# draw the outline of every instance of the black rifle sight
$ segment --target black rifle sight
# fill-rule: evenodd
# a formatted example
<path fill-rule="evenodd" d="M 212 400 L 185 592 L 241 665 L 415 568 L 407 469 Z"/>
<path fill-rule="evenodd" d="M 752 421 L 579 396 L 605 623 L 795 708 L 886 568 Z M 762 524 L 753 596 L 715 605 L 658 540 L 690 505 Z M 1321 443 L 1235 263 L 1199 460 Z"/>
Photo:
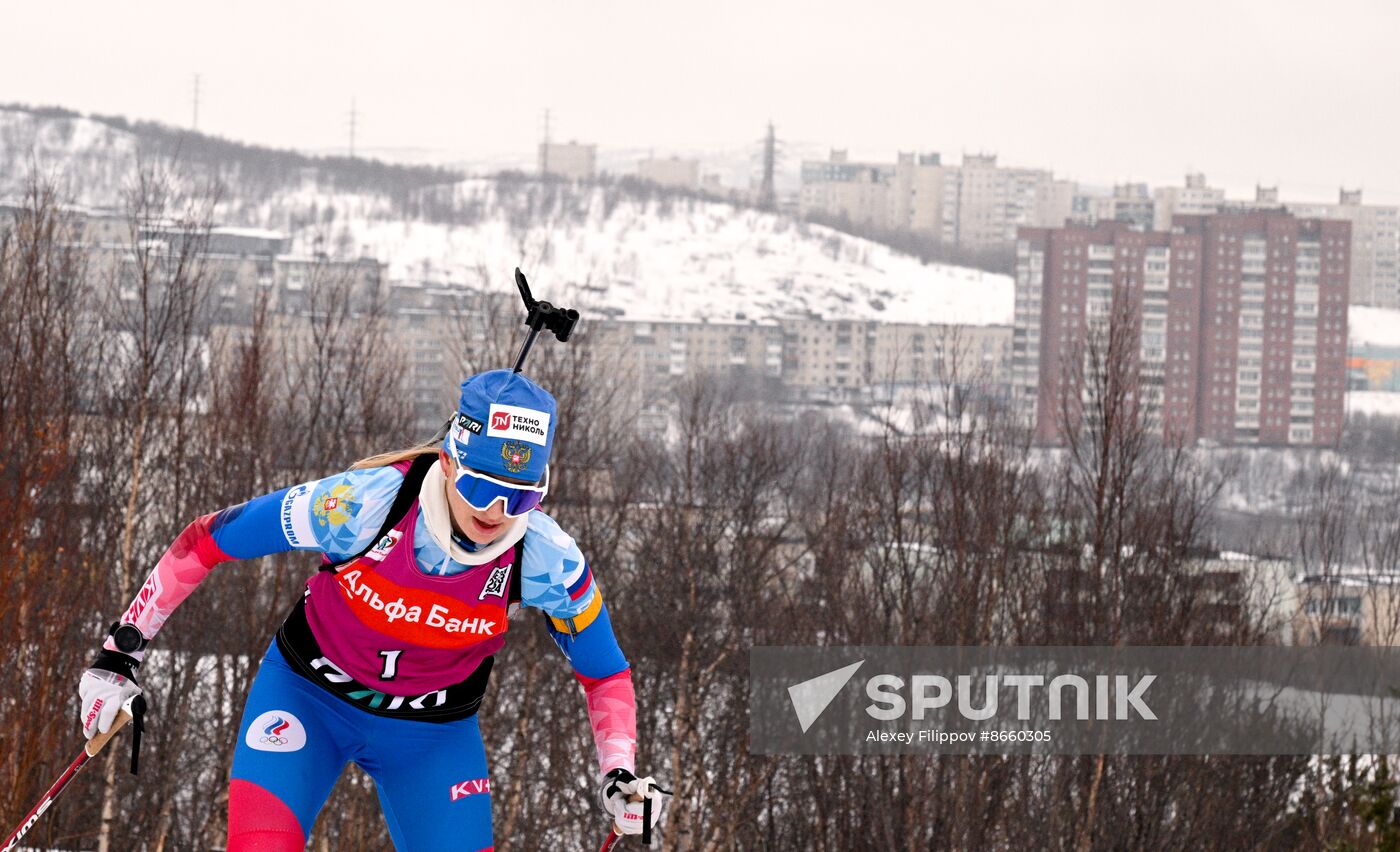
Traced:
<path fill-rule="evenodd" d="M 542 329 L 547 329 L 561 342 L 567 342 L 579 318 L 579 314 L 576 310 L 557 307 L 546 301 L 538 301 L 533 298 L 526 278 L 519 268 L 515 268 L 515 281 L 528 313 L 524 323 L 530 330 L 518 354 L 512 372 L 520 372 L 537 336 Z"/>

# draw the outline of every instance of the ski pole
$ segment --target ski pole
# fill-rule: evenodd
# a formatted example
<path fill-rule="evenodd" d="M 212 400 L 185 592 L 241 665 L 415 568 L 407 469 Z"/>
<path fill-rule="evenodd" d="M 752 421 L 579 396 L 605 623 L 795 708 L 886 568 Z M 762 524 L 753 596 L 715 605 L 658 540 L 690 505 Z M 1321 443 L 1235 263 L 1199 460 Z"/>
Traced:
<path fill-rule="evenodd" d="M 648 778 L 639 780 L 638 791 L 628 796 L 628 801 L 632 803 L 642 802 L 644 807 L 643 818 L 643 827 L 641 839 L 644 845 L 650 845 L 651 839 L 651 798 L 647 795 L 648 789 L 654 789 L 666 795 L 671 795 L 671 793 L 653 782 Z M 615 822 L 602 844 L 599 852 L 608 852 L 623 835 L 621 828 Z"/>
<path fill-rule="evenodd" d="M 126 700 L 107 733 L 98 733 L 89 739 L 80 753 L 54 783 L 16 829 L 7 838 L 0 852 L 13 852 L 20 840 L 37 822 L 83 767 L 105 747 L 124 725 L 135 717 L 137 721 L 135 732 L 138 737 L 145 706 L 144 697 L 139 694 Z M 135 750 L 132 757 L 135 766 Z"/>
<path fill-rule="evenodd" d="M 615 822 L 609 831 L 602 844 L 599 852 L 608 852 L 623 835 L 621 828 Z M 640 792 L 631 794 L 628 798 L 628 801 L 633 803 L 642 801 L 644 797 Z"/>
<path fill-rule="evenodd" d="M 600 849 L 600 852 L 609 852 L 617 841 L 622 836 L 613 829 L 608 832 L 608 833 L 604 840 Z"/>

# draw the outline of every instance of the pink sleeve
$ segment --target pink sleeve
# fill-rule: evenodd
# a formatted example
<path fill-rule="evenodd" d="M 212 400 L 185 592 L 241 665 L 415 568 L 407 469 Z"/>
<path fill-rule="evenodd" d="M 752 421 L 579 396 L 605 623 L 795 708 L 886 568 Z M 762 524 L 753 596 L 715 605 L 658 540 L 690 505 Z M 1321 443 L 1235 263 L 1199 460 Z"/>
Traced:
<path fill-rule="evenodd" d="M 214 541 L 210 527 L 217 513 L 211 513 L 192 521 L 175 540 L 151 572 L 120 620 L 137 626 L 148 640 L 154 638 L 168 617 L 204 578 L 215 565 L 231 559 Z M 116 650 L 110 636 L 103 646 L 109 650 Z M 143 650 L 131 655 L 139 659 L 144 656 Z"/>
<path fill-rule="evenodd" d="M 636 725 L 636 707 L 634 691 L 629 668 L 608 677 L 597 679 L 574 673 L 584 688 L 588 712 L 597 751 L 600 775 L 620 767 L 635 773 Z"/>

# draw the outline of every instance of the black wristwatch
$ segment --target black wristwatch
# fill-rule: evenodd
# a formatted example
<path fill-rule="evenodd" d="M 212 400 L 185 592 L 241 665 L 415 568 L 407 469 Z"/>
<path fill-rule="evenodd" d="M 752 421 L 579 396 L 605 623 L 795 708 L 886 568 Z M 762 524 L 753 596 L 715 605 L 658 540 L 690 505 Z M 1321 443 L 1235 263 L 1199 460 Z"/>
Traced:
<path fill-rule="evenodd" d="M 117 622 L 111 625 L 108 635 L 112 638 L 117 650 L 123 653 L 128 654 L 143 650 L 149 641 L 134 624 Z"/>

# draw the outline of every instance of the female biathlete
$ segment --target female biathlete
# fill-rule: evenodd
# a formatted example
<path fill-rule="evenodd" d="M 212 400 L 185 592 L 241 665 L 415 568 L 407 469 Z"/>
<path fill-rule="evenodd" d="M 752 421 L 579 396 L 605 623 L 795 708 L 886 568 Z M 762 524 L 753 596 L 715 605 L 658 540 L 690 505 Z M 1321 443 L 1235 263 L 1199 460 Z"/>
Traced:
<path fill-rule="evenodd" d="M 498 370 L 473 376 L 462 384 L 459 406 L 441 443 L 366 459 L 346 473 L 291 487 L 200 518 L 187 527 L 158 562 L 80 681 L 84 735 L 108 731 L 122 703 L 141 691 L 133 675 L 162 624 L 216 564 L 295 549 L 321 552 L 324 560 L 264 656 L 246 702 L 231 773 L 228 828 L 229 852 L 302 850 L 318 813 L 346 763 L 352 760 L 374 778 L 393 843 L 400 851 L 492 849 L 490 780 L 476 716 L 496 652 L 504 643 L 510 616 L 521 606 L 538 608 L 548 616 L 549 630 L 582 684 L 599 761 L 601 804 L 623 833 L 635 834 L 659 820 L 661 802 L 632 802 L 638 791 L 652 797 L 648 779 L 635 778 L 635 701 L 629 666 L 618 646 L 598 584 L 573 539 L 537 507 L 547 491 L 556 405 L 551 395 L 520 373 Z"/>

